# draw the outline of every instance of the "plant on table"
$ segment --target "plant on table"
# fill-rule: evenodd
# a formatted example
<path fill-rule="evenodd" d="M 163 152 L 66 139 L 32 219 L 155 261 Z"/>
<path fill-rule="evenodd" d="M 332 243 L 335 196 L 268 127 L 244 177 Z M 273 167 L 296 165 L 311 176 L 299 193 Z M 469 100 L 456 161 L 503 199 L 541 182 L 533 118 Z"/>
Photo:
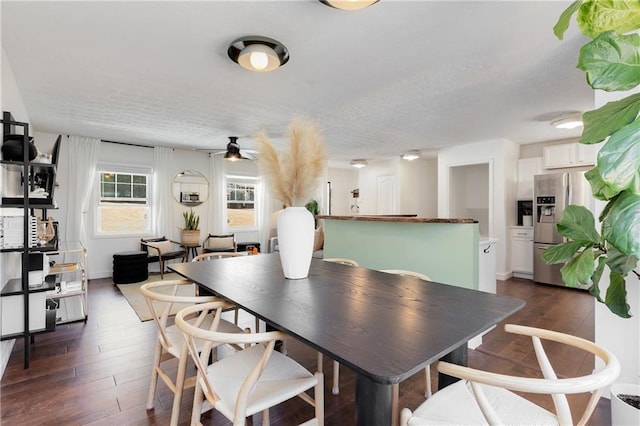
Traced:
<path fill-rule="evenodd" d="M 308 274 L 313 248 L 315 223 L 313 215 L 305 207 L 319 186 L 321 177 L 326 167 L 326 153 L 319 127 L 310 121 L 297 117 L 291 123 L 288 130 L 290 143 L 289 149 L 279 153 L 264 131 L 255 135 L 258 147 L 257 161 L 259 170 L 264 177 L 272 194 L 284 204 L 285 210 L 279 214 L 277 224 L 278 244 L 284 274 L 286 278 L 295 279 L 305 278 Z"/>
<path fill-rule="evenodd" d="M 598 154 L 596 167 L 588 171 L 585 175 L 591 186 L 594 197 L 607 202 L 599 218 L 601 231 L 596 230 L 594 217 L 588 209 L 573 205 L 566 208 L 558 225 L 558 232 L 568 238 L 567 242 L 546 250 L 541 257 L 548 263 L 566 263 L 561 270 L 564 282 L 569 286 L 591 282 L 590 293 L 617 315 L 624 318 L 630 317 L 630 307 L 627 301 L 625 278 L 631 272 L 640 278 L 636 269 L 640 255 L 640 117 L 640 93 L 636 93 L 583 114 L 584 127 L 580 143 L 593 144 L 607 140 Z M 640 28 L 640 2 L 631 0 L 577 0 L 564 11 L 554 29 L 556 36 L 561 39 L 570 24 L 571 17 L 577 12 L 577 22 L 581 32 L 592 39 L 581 48 L 577 67 L 586 72 L 587 82 L 592 88 L 611 92 L 632 90 L 640 84 L 640 36 L 636 33 Z M 606 264 L 610 268 L 610 284 L 603 299 L 598 285 Z"/>
<path fill-rule="evenodd" d="M 184 227 L 181 232 L 181 240 L 183 244 L 194 245 L 199 245 L 200 233 L 199 226 L 200 220 L 199 216 L 195 213 L 193 209 L 189 209 L 191 210 L 183 212 L 184 223 Z"/>

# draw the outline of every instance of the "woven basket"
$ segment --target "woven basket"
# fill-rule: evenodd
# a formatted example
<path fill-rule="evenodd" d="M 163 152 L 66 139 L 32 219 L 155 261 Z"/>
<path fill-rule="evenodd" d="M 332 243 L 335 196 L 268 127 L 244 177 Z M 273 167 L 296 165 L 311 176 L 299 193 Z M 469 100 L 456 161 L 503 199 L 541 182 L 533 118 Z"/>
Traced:
<path fill-rule="evenodd" d="M 200 230 L 184 230 L 184 228 L 181 232 L 181 242 L 184 244 L 193 245 L 197 245 L 199 244 L 200 236 Z"/>

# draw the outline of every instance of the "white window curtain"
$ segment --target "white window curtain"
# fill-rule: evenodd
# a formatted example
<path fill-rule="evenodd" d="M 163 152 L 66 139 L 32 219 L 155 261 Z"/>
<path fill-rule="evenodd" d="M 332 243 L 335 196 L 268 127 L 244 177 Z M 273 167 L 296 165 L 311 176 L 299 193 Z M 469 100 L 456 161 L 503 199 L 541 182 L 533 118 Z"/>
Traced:
<path fill-rule="evenodd" d="M 67 136 L 67 151 L 68 191 L 66 211 L 64 240 L 69 241 L 81 241 L 86 248 L 88 240 L 87 233 L 87 219 L 91 192 L 96 174 L 96 169 L 100 145 L 100 139 L 77 136 Z"/>
<path fill-rule="evenodd" d="M 176 241 L 180 241 L 177 229 L 174 225 L 172 185 L 171 160 L 173 152 L 173 148 L 161 147 L 154 147 L 152 197 L 152 209 L 153 221 L 152 228 L 155 236 L 165 236 Z"/>
<path fill-rule="evenodd" d="M 210 197 L 210 224 L 211 234 L 220 235 L 228 233 L 228 222 L 226 200 L 226 175 L 223 155 L 216 155 L 210 154 L 210 175 L 209 180 L 211 184 Z"/>
<path fill-rule="evenodd" d="M 269 248 L 269 240 L 271 236 L 272 220 L 272 216 L 274 209 L 274 200 L 267 187 L 265 179 L 260 177 L 257 187 L 257 210 L 258 234 L 263 253 L 267 253 Z"/>

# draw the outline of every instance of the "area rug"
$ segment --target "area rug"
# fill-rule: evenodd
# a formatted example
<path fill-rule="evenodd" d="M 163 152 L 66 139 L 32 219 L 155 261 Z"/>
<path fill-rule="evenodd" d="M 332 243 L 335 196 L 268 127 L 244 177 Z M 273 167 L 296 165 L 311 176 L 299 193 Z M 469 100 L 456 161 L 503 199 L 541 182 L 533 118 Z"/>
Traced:
<path fill-rule="evenodd" d="M 118 284 L 117 287 L 126 299 L 142 322 L 153 320 L 153 316 L 150 311 L 144 297 L 139 290 L 143 284 L 160 280 L 160 274 L 156 275 L 152 275 L 145 281 L 137 283 L 123 284 Z M 195 290 L 193 285 L 188 286 L 182 286 L 179 288 L 178 295 L 194 295 Z M 175 315 L 181 308 L 188 306 L 187 304 L 174 304 L 169 315 Z M 179 279 L 181 278 L 178 274 L 174 273 L 164 274 L 164 281 Z M 168 287 L 165 289 L 160 289 L 169 293 L 171 289 Z"/>

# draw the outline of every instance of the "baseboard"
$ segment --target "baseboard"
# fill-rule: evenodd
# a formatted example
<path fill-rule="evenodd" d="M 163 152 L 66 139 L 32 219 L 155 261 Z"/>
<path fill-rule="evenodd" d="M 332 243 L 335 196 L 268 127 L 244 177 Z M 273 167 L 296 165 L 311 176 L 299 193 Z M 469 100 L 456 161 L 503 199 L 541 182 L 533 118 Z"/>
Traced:
<path fill-rule="evenodd" d="M 0 378 L 2 377 L 6 368 L 11 353 L 15 342 L 15 338 L 14 340 L 6 340 L 0 342 Z"/>
<path fill-rule="evenodd" d="M 513 275 L 511 271 L 508 272 L 496 273 L 496 279 L 500 281 L 505 281 L 512 277 L 512 275 Z"/>
<path fill-rule="evenodd" d="M 533 279 L 533 275 L 529 273 L 514 272 L 512 277 L 519 278 L 527 279 L 531 280 Z"/>

